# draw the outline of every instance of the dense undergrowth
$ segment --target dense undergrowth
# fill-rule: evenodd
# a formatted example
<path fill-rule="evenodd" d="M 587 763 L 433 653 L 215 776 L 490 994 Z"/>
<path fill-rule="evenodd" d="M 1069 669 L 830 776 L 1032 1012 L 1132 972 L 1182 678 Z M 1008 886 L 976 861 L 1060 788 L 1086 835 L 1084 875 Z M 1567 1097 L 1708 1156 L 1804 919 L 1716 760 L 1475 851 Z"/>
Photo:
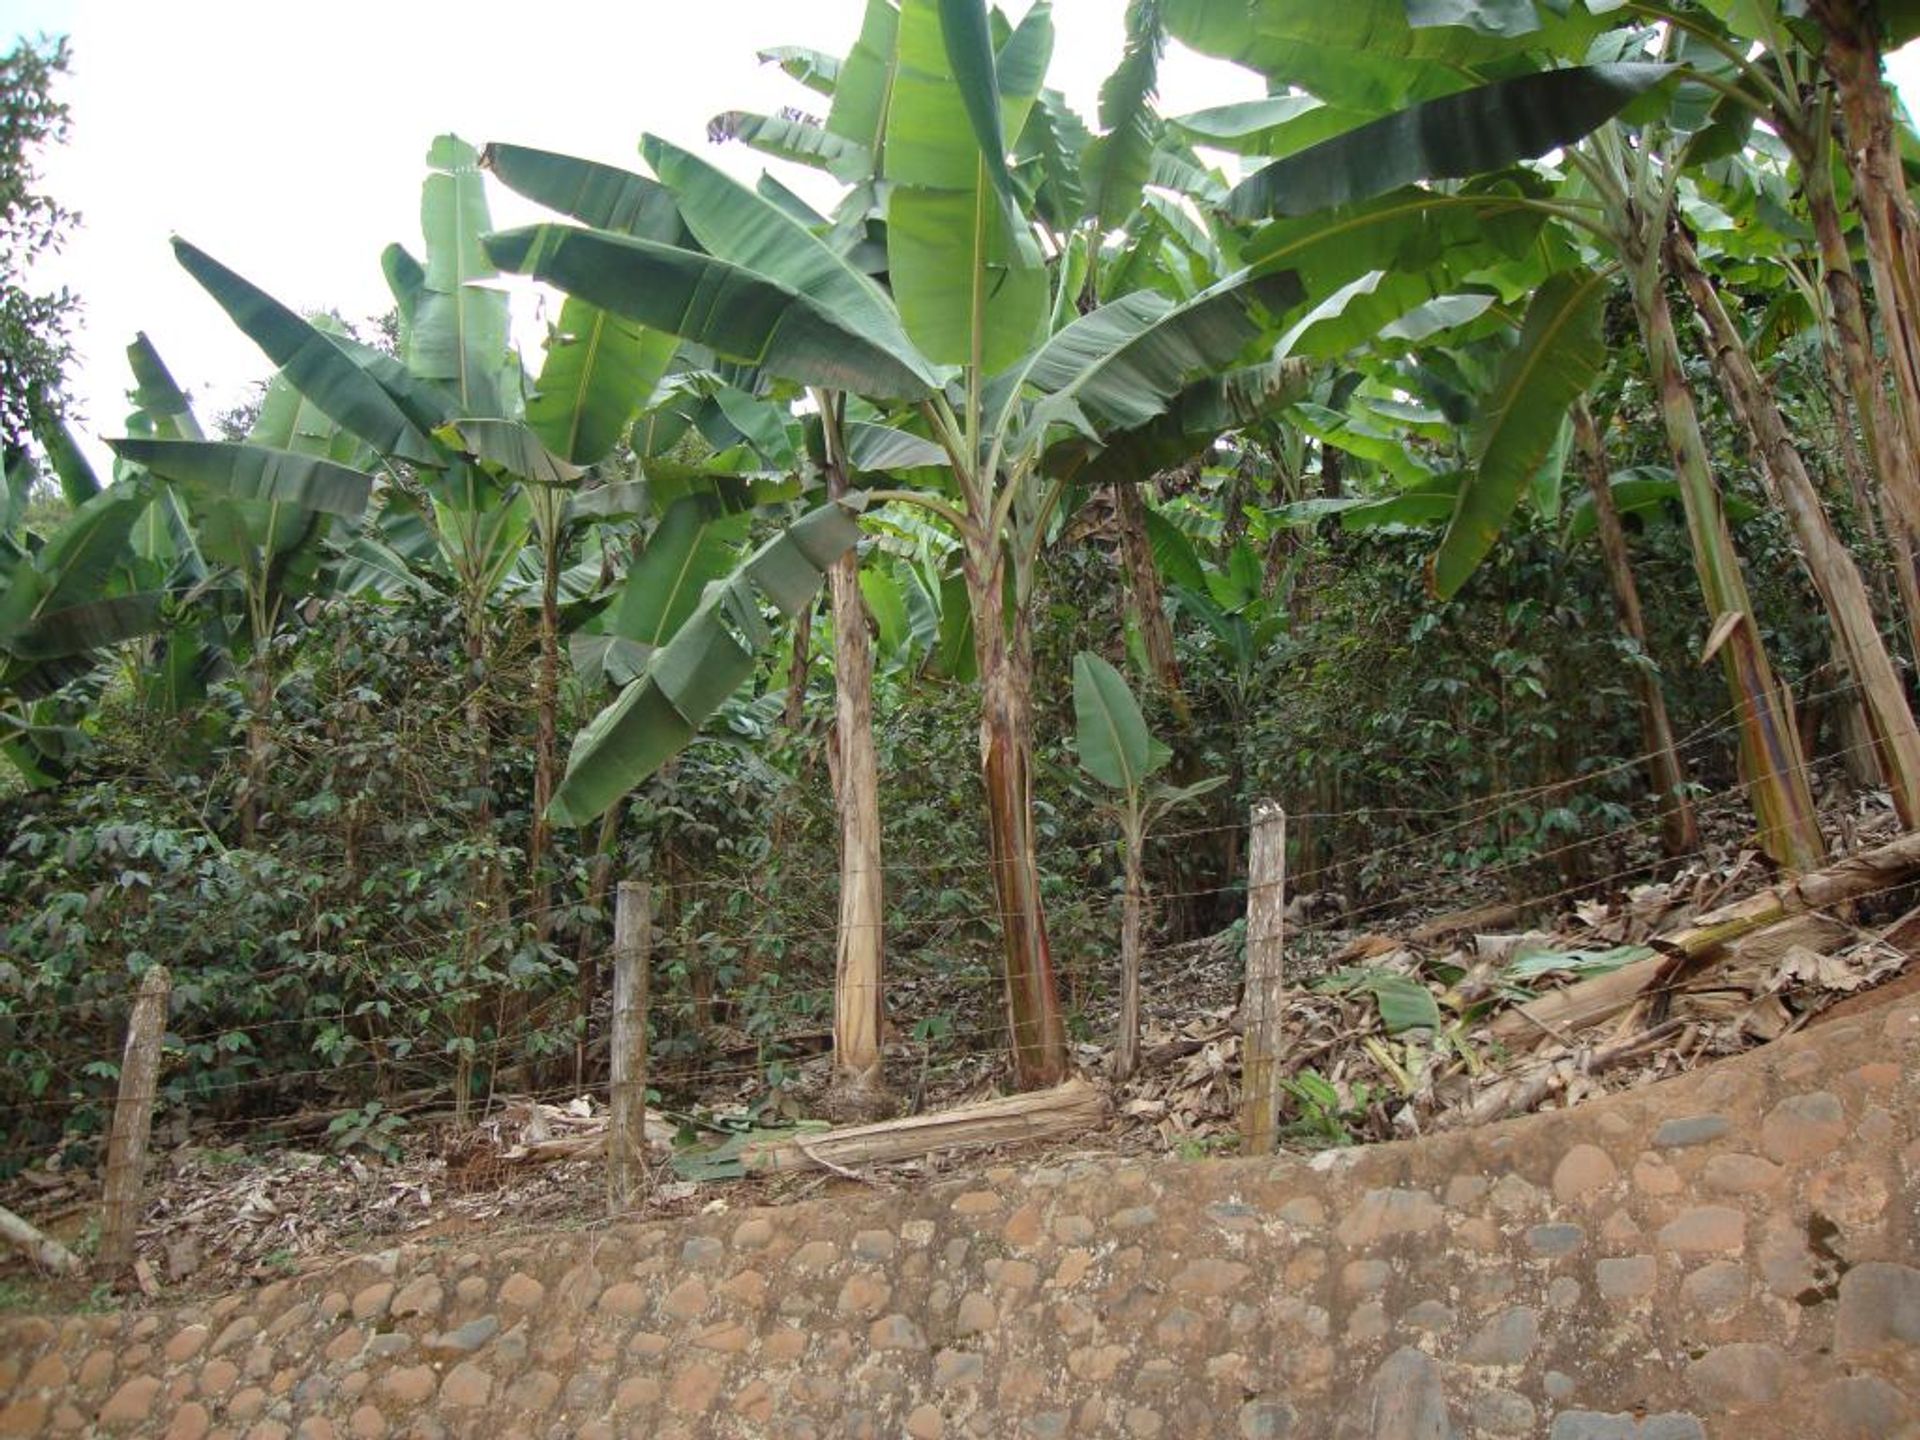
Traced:
<path fill-rule="evenodd" d="M 559 833 L 545 909 L 528 901 L 532 655 L 524 610 L 501 608 L 489 673 L 471 674 L 449 602 L 334 598 L 315 603 L 279 642 L 260 823 L 252 846 L 239 839 L 247 690 L 218 682 L 192 724 L 151 719 L 124 677 L 106 683 L 83 771 L 56 789 L 6 797 L 0 896 L 0 1103 L 9 1171 L 62 1149 L 84 1159 L 103 1133 L 132 982 L 151 963 L 169 966 L 175 990 L 162 1097 L 174 1115 L 263 1133 L 293 1111 L 342 1110 L 350 1140 L 399 1096 L 555 1092 L 603 1079 L 610 880 L 649 878 L 657 895 L 653 1055 L 663 1091 L 765 1094 L 826 1043 L 834 969 L 835 831 L 825 750 L 833 686 L 821 636 L 813 637 L 799 727 L 783 723 L 793 654 L 776 653 L 726 723 L 635 792 L 611 827 Z M 1628 670 L 1658 666 L 1695 783 L 1707 790 L 1733 782 L 1723 691 L 1690 661 L 1703 641 L 1680 528 L 1657 511 L 1634 524 L 1654 654 L 1620 639 L 1594 548 L 1542 523 L 1517 532 L 1460 597 L 1442 606 L 1426 596 L 1424 533 L 1279 527 L 1253 502 L 1221 538 L 1231 487 L 1221 471 L 1163 506 L 1206 548 L 1257 561 L 1246 634 L 1209 627 L 1176 591 L 1169 604 L 1192 723 L 1183 729 L 1160 694 L 1148 705 L 1182 775 L 1232 777 L 1148 849 L 1156 945 L 1228 928 L 1244 910 L 1243 816 L 1253 799 L 1274 795 L 1295 812 L 1293 886 L 1337 913 L 1364 913 L 1478 878 L 1519 896 L 1597 882 L 1654 852 Z M 993 893 L 984 866 L 971 689 L 901 662 L 877 677 L 892 1037 L 935 1065 L 999 1050 Z M 1064 674 L 1076 649 L 1124 657 L 1135 646 L 1111 545 L 1099 530 L 1053 557 L 1040 610 L 1036 809 L 1049 915 L 1074 1034 L 1099 1041 L 1115 974 L 1118 856 L 1111 828 L 1075 768 Z M 1820 687 L 1818 636 L 1777 527 L 1763 517 L 1744 526 L 1771 650 L 1806 695 Z M 484 740 L 491 782 L 474 789 L 471 757 Z M 485 736 L 469 731 L 474 695 L 484 698 Z"/>

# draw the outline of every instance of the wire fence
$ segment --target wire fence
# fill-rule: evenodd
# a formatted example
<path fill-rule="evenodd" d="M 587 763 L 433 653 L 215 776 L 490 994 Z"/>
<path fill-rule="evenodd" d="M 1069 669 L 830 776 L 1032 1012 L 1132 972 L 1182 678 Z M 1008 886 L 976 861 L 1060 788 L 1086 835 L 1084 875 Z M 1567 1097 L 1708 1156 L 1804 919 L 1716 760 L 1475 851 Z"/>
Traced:
<path fill-rule="evenodd" d="M 455 1073 L 480 1076 L 474 1102 L 482 1109 L 506 1096 L 574 1096 L 598 1084 L 599 1061 L 581 1062 L 587 1046 L 605 1043 L 575 990 L 525 991 L 497 973 L 446 984 L 397 981 L 384 962 L 429 951 L 433 941 L 418 937 L 322 947 L 244 977 L 252 989 L 287 981 L 322 998 L 283 1013 L 227 1019 L 208 1006 L 182 1044 L 215 1047 L 224 1062 L 172 1085 L 173 1102 L 264 1134 L 285 1130 L 289 1105 L 404 1093 L 416 1081 L 447 1094 Z M 651 883 L 661 911 L 693 920 L 661 931 L 654 949 L 655 973 L 685 972 L 678 986 L 653 995 L 648 1010 L 660 1045 L 654 1073 L 708 1094 L 765 1087 L 771 1064 L 803 1063 L 828 1035 L 836 985 L 774 972 L 746 976 L 723 994 L 695 993 L 696 979 L 715 953 L 747 954 L 800 945 L 821 965 L 845 930 L 828 898 L 839 882 L 838 867 L 797 874 L 821 894 L 819 924 L 766 923 L 747 892 L 740 916 L 703 903 L 716 893 L 741 898 L 740 878 L 684 877 Z M 1541 868 L 1597 848 L 1652 840 L 1661 820 L 1649 807 L 1620 823 L 1459 872 L 1441 866 L 1372 900 L 1289 921 L 1289 947 L 1323 950 L 1374 923 L 1458 896 L 1464 878 L 1483 889 L 1522 888 L 1534 913 L 1593 892 L 1676 871 L 1688 858 L 1649 853 L 1608 865 L 1603 875 L 1540 891 Z M 56 1071 L 41 1092 L 0 1103 L 0 1174 L 47 1154 L 47 1136 L 61 1118 L 100 1114 L 111 1101 L 105 1085 L 139 977 L 130 973 L 119 987 L 81 998 L 14 1003 L 0 990 L 0 1039 L 35 1027 L 84 1026 L 112 1037 L 113 1054 L 95 1057 L 86 1074 Z M 898 965 L 887 992 L 930 1007 L 895 1045 L 926 1084 L 997 1067 L 1005 1057 L 1007 1028 L 991 985 L 968 984 L 926 963 Z M 1460 837 L 1524 806 L 1600 791 L 1655 757 L 1651 750 L 1563 779 L 1435 806 L 1299 810 L 1289 820 L 1344 824 L 1432 822 L 1367 853 L 1375 868 L 1432 856 Z M 945 913 L 876 921 L 892 934 L 914 930 L 935 962 L 954 958 L 938 937 L 964 930 L 981 974 L 992 932 L 1006 919 L 989 894 Z M 1245 903 L 1250 888 L 1246 875 L 1223 875 L 1209 883 L 1166 886 L 1150 895 L 1153 906 Z M 581 898 L 466 917 L 469 925 L 504 930 L 605 909 Z M 1683 758 L 1724 743 L 1739 732 L 1743 706 L 1730 706 L 1675 742 Z M 897 887 L 933 872 L 965 872 L 992 879 L 992 862 L 905 861 L 880 867 Z M 1247 831 L 1239 820 L 1168 830 L 1150 843 L 1171 852 Z M 1055 877 L 1115 852 L 1115 841 L 1053 847 L 1043 859 Z M 1194 953 L 1186 942 L 1149 947 L 1142 960 L 1148 975 L 1164 974 Z M 283 1064 L 303 1036 L 310 1054 L 330 1044 L 338 1058 L 309 1066 Z M 525 1083 L 542 1059 L 575 1073 L 565 1084 Z M 736 1031 L 716 1018 L 745 1014 L 749 997 L 758 1008 L 757 1024 Z M 604 970 L 613 953 L 603 945 L 579 956 L 583 969 Z M 1094 910 L 1118 901 L 1112 888 L 1073 895 Z M 1848 692 L 1844 684 L 1805 699 L 1816 704 Z M 1078 955 L 1066 969 L 1079 979 L 1089 959 Z M 37 1137 L 29 1144 L 5 1143 L 24 1129 Z M 263 1050 L 283 1055 L 278 1066 L 259 1060 Z M 1843 749 L 1820 756 L 1822 765 L 1847 757 Z"/>

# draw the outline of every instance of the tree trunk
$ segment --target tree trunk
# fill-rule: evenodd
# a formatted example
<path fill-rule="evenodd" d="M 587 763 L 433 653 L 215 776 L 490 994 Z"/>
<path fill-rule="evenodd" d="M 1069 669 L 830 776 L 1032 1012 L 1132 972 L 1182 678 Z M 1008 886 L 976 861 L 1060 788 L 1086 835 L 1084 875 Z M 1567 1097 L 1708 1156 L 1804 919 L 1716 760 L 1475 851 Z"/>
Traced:
<path fill-rule="evenodd" d="M 1146 530 L 1146 509 L 1138 485 L 1119 483 L 1112 486 L 1129 598 L 1150 665 L 1183 729 L 1191 723 L 1191 712 L 1183 690 L 1182 679 L 1174 649 L 1173 631 L 1165 614 L 1161 581 Z"/>
<path fill-rule="evenodd" d="M 262 815 L 262 802 L 269 766 L 270 722 L 274 693 L 269 636 L 263 633 L 255 635 L 253 653 L 249 662 L 251 694 L 246 729 L 244 796 L 239 815 L 242 845 L 249 848 L 254 844 Z"/>
<path fill-rule="evenodd" d="M 1868 0 L 1812 0 L 1808 8 L 1826 37 L 1819 57 L 1836 85 L 1845 129 L 1845 151 L 1854 182 L 1854 201 L 1863 218 L 1866 246 L 1897 403 L 1900 437 L 1910 463 L 1920 463 L 1920 384 L 1920 224 L 1906 190 L 1897 147 L 1897 131 L 1890 94 L 1884 81 L 1876 7 Z M 1907 489 L 1883 473 L 1892 502 L 1906 520 L 1908 536 L 1920 536 L 1920 487 Z"/>
<path fill-rule="evenodd" d="M 858 555 L 851 551 L 835 562 L 829 572 L 835 674 L 834 777 L 840 841 L 840 888 L 834 1005 L 833 1091 L 836 1111 L 859 1111 L 863 1118 L 875 1118 L 886 1102 L 882 1069 L 884 902 L 880 815 L 872 707 L 872 660 L 868 615 L 858 584 Z M 829 459 L 828 496 L 836 500 L 847 492 L 846 478 L 836 456 Z"/>
<path fill-rule="evenodd" d="M 1881 361 L 1875 352 L 1864 301 L 1842 225 L 1827 155 L 1809 148 L 1800 157 L 1804 191 L 1819 248 L 1830 319 L 1841 364 L 1870 461 L 1880 484 L 1879 502 L 1893 558 L 1896 586 L 1903 602 L 1911 652 L 1920 661 L 1920 570 L 1916 569 L 1920 530 L 1920 452 L 1904 442 L 1887 397 L 1887 385 Z"/>
<path fill-rule="evenodd" d="M 1824 853 L 1800 741 L 1762 646 L 1717 486 L 1711 471 L 1692 396 L 1685 381 L 1672 316 L 1653 249 L 1661 237 L 1644 233 L 1621 236 L 1636 310 L 1682 496 L 1696 571 L 1712 626 L 1710 647 L 1722 660 L 1739 717 L 1742 767 L 1763 850 L 1786 870 L 1805 871 L 1819 865 Z"/>
<path fill-rule="evenodd" d="M 785 704 L 783 708 L 783 726 L 790 734 L 798 731 L 804 719 L 808 678 L 811 661 L 810 646 L 815 607 L 810 600 L 793 622 L 792 650 Z"/>
<path fill-rule="evenodd" d="M 1632 671 L 1639 702 L 1639 718 L 1650 783 L 1661 814 L 1663 850 L 1670 858 L 1690 854 L 1700 847 L 1700 836 L 1659 678 L 1645 665 L 1634 665 Z M 1573 414 L 1576 442 L 1593 500 L 1597 534 L 1622 631 L 1647 655 L 1647 633 L 1621 521 L 1613 498 L 1604 443 L 1584 400 L 1577 402 Z"/>
<path fill-rule="evenodd" d="M 1776 404 L 1702 268 L 1687 236 L 1676 226 L 1670 227 L 1666 245 L 1668 263 L 1682 279 L 1713 352 L 1714 368 L 1733 411 L 1748 432 L 1775 502 L 1787 512 L 1805 567 L 1825 607 L 1837 648 L 1864 701 L 1880 772 L 1904 826 L 1920 824 L 1920 736 L 1899 677 L 1881 637 L 1867 588 L 1857 566 L 1834 530 Z"/>
<path fill-rule="evenodd" d="M 1121 1002 L 1113 1072 L 1115 1080 L 1123 1083 L 1132 1077 L 1139 1065 L 1141 1020 L 1141 955 L 1145 902 L 1145 887 L 1139 841 L 1144 837 L 1137 833 L 1127 838 L 1126 843 L 1121 945 L 1122 957 Z"/>
<path fill-rule="evenodd" d="M 542 578 L 535 698 L 534 792 L 527 858 L 531 904 L 537 933 L 543 940 L 551 931 L 551 889 L 547 872 L 547 854 L 551 844 L 551 825 L 547 811 L 554 790 L 557 749 L 557 710 L 559 683 L 559 635 L 558 572 L 559 566 L 558 517 L 555 513 L 552 524 L 541 526 Z"/>
<path fill-rule="evenodd" d="M 1032 815 L 1031 654 L 1023 608 L 1015 606 L 1014 635 L 1009 638 L 1004 594 L 1007 577 L 999 536 L 976 532 L 966 536 L 965 573 L 982 698 L 981 759 L 989 823 L 989 853 L 1005 954 L 1006 998 L 1016 1081 L 1024 1089 L 1057 1085 L 1068 1074 L 1065 1035 L 1041 898 Z"/>

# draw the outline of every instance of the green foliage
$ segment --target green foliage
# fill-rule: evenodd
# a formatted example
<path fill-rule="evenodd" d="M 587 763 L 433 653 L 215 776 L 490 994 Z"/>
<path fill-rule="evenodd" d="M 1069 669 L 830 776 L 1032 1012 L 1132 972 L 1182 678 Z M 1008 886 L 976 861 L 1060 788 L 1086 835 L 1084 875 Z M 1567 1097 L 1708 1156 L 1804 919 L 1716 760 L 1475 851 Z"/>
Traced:
<path fill-rule="evenodd" d="M 38 150 L 65 137 L 68 108 L 52 96 L 55 79 L 66 71 L 70 58 L 66 39 L 16 39 L 11 50 L 0 58 L 0 447 L 10 451 L 24 444 L 30 434 L 52 429 L 64 410 L 62 373 L 71 353 L 66 329 L 79 303 L 66 289 L 44 292 L 31 288 L 26 273 L 36 259 L 58 248 L 64 233 L 79 217 L 39 191 Z"/>

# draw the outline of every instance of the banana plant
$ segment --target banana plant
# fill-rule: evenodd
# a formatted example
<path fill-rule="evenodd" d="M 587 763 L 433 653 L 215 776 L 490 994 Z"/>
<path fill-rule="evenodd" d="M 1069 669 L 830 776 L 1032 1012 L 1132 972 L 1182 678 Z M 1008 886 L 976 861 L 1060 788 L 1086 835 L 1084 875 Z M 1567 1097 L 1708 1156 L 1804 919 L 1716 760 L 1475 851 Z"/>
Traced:
<path fill-rule="evenodd" d="M 147 563 L 176 560 L 202 573 L 197 594 L 231 584 L 238 593 L 240 622 L 222 658 L 245 676 L 247 691 L 246 763 L 238 812 L 242 842 L 251 844 L 263 816 L 275 690 L 274 642 L 289 606 L 326 586 L 321 574 L 325 542 L 338 522 L 350 528 L 360 521 L 371 495 L 373 477 L 355 466 L 332 459 L 338 428 L 316 415 L 303 426 L 302 405 L 284 376 L 271 382 L 249 439 L 241 443 L 208 441 L 187 399 L 144 334 L 129 349 L 138 408 L 131 428 L 144 432 L 108 442 L 120 460 L 166 483 L 144 518 L 136 548 Z M 184 698 L 192 673 L 209 663 L 198 640 L 206 631 L 178 625 L 169 639 L 166 668 L 173 697 Z M 356 460 L 358 447 L 348 443 L 340 451 Z"/>
<path fill-rule="evenodd" d="M 1124 871 L 1121 998 L 1113 1071 L 1116 1081 L 1126 1082 L 1138 1067 L 1141 1017 L 1140 968 L 1147 896 L 1144 875 L 1144 850 L 1151 828 L 1171 810 L 1200 798 L 1225 782 L 1226 776 L 1210 777 L 1186 786 L 1170 786 L 1152 779 L 1171 757 L 1169 748 L 1151 736 L 1139 706 L 1124 678 L 1109 662 L 1086 651 L 1073 658 L 1077 756 L 1083 770 L 1109 792 L 1108 807 L 1119 824 Z"/>
<path fill-rule="evenodd" d="M 1281 75 L 1288 56 L 1311 50 L 1307 72 L 1285 75 L 1323 102 L 1362 117 L 1362 122 L 1274 162 L 1238 187 L 1229 203 L 1247 218 L 1274 216 L 1248 239 L 1244 254 L 1260 257 L 1292 252 L 1314 271 L 1314 248 L 1334 236 L 1345 240 L 1345 266 L 1417 243 L 1428 250 L 1449 244 L 1451 225 L 1496 226 L 1519 214 L 1551 217 L 1545 245 L 1488 278 L 1536 283 L 1585 254 L 1618 265 L 1629 282 L 1675 459 L 1712 632 L 1707 658 L 1719 657 L 1742 717 L 1742 756 L 1762 843 L 1780 864 L 1805 869 L 1823 853 L 1802 751 L 1760 642 L 1686 381 L 1662 281 L 1661 253 L 1688 127 L 1672 118 L 1699 95 L 1676 85 L 1684 70 L 1647 51 L 1676 32 L 1626 27 L 1607 35 L 1608 18 L 1515 7 L 1512 24 L 1486 26 L 1475 7 L 1423 6 L 1403 12 L 1397 0 L 1370 0 L 1335 8 L 1288 0 L 1258 0 L 1252 7 L 1207 0 L 1169 0 L 1168 27 L 1189 44 Z M 1511 183 L 1470 182 L 1440 193 L 1412 188 L 1417 181 L 1541 156 L 1559 145 L 1575 178 L 1554 190 L 1551 176 L 1521 171 Z M 1348 172 L 1348 178 L 1321 195 L 1341 201 L 1332 212 L 1294 220 L 1289 180 L 1324 162 Z M 1492 80 L 1462 89 L 1460 75 L 1469 72 Z M 1409 233 L 1408 219 L 1424 222 L 1426 234 Z M 1563 67 L 1573 55 L 1599 63 Z M 1555 114 L 1566 83 L 1567 112 Z"/>
<path fill-rule="evenodd" d="M 56 458 L 63 489 L 73 509 L 60 525 L 43 538 L 28 531 L 22 521 L 40 472 L 23 448 L 9 453 L 0 498 L 0 749 L 27 784 L 40 788 L 61 780 L 84 747 L 85 684 L 99 673 L 101 656 L 126 641 L 153 635 L 164 626 L 165 589 L 146 587 L 128 564 L 129 538 L 150 501 L 150 485 L 135 477 L 102 488 L 68 436 L 55 431 L 53 441 L 42 446 Z"/>
<path fill-rule="evenodd" d="M 907 0 L 892 41 L 893 84 L 871 117 L 889 188 L 886 218 L 887 291 L 775 201 L 654 137 L 642 143 L 651 168 L 673 196 L 698 250 L 597 230 L 546 224 L 488 238 L 497 263 L 791 381 L 907 410 L 948 461 L 938 489 L 875 490 L 870 497 L 919 505 L 941 516 L 959 537 L 982 697 L 982 757 L 1017 1076 L 1024 1085 L 1051 1083 L 1065 1075 L 1065 1039 L 1040 897 L 1031 810 L 1031 609 L 1039 551 L 1067 486 L 1041 465 L 1050 440 L 1062 434 L 1116 435 L 1159 419 L 1193 383 L 1231 367 L 1256 348 L 1270 314 L 1298 302 L 1299 284 L 1283 265 L 1238 270 L 1184 302 L 1145 290 L 1117 297 L 1085 317 L 1076 313 L 1077 275 L 1045 262 L 1009 165 L 1009 136 L 1018 134 L 1040 91 L 1052 37 L 1048 7 L 1038 4 L 997 45 L 984 5 Z M 854 104 L 844 68 L 835 102 Z"/>

